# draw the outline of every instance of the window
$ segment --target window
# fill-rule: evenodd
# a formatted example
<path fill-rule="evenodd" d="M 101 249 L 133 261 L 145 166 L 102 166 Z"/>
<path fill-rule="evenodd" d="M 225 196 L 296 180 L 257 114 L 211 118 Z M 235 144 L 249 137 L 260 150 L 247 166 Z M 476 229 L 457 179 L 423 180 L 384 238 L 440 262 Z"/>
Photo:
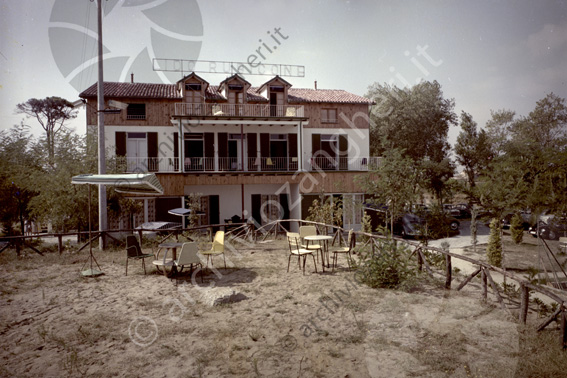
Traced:
<path fill-rule="evenodd" d="M 134 120 L 141 120 L 146 119 L 146 104 L 141 103 L 143 104 L 128 104 L 127 111 L 127 119 Z"/>
<path fill-rule="evenodd" d="M 337 123 L 337 109 L 335 108 L 323 108 L 325 109 L 321 109 L 321 122 L 324 123 Z"/>
<path fill-rule="evenodd" d="M 188 90 L 197 91 L 201 91 L 201 84 L 190 83 L 186 83 L 185 85 L 185 89 Z"/>

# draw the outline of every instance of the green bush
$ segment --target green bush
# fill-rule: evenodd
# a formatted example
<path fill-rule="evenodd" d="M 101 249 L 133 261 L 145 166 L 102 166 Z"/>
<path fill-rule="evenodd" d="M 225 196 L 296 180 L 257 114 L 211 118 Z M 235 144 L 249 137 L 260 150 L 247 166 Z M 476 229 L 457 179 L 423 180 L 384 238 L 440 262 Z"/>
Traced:
<path fill-rule="evenodd" d="M 388 288 L 392 289 L 399 288 L 407 281 L 415 276 L 415 268 L 409 264 L 409 248 L 404 244 L 398 243 L 389 236 L 386 240 L 381 240 L 380 249 L 373 254 L 372 251 L 363 252 L 360 256 L 359 260 L 355 263 L 358 278 L 364 283 L 370 287 L 375 288 Z"/>
<path fill-rule="evenodd" d="M 501 237 L 500 224 L 497 218 L 493 218 L 490 224 L 490 232 L 488 245 L 487 250 L 488 263 L 495 266 L 500 267 L 502 263 L 502 248 Z"/>
<path fill-rule="evenodd" d="M 515 244 L 519 244 L 522 242 L 524 233 L 523 225 L 523 221 L 519 214 L 515 213 L 511 219 L 510 228 L 511 236 Z"/>

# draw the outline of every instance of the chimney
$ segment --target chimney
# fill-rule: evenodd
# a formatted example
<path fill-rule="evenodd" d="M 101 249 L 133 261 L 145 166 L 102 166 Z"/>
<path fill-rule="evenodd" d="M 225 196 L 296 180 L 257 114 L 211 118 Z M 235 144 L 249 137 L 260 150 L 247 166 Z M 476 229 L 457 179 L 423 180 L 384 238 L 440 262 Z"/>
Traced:
<path fill-rule="evenodd" d="M 135 74 L 131 73 L 131 83 L 134 83 L 134 75 Z"/>
<path fill-rule="evenodd" d="M 317 90 L 317 81 L 314 81 L 314 89 Z"/>

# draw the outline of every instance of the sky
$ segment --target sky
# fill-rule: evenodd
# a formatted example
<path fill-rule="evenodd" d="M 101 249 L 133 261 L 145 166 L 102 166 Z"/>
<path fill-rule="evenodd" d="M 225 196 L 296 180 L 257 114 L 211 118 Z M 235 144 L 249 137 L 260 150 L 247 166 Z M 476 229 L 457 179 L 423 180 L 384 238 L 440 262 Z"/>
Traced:
<path fill-rule="evenodd" d="M 358 95 L 365 95 L 372 83 L 387 83 L 401 87 L 424 80 L 440 82 L 445 98 L 455 99 L 455 113 L 468 112 L 480 127 L 484 127 L 492 110 L 511 109 L 521 116 L 529 113 L 541 99 L 551 92 L 567 99 L 567 0 L 398 0 L 394 1 L 224 0 L 104 0 L 103 41 L 105 46 L 104 77 L 106 81 L 130 81 L 132 72 L 136 82 L 174 82 L 182 77 L 183 72 L 153 71 L 152 58 L 199 60 L 261 63 L 265 65 L 280 64 L 303 66 L 304 77 L 283 77 L 296 88 L 313 88 L 316 80 L 318 88 L 343 89 Z M 23 116 L 15 113 L 16 105 L 29 99 L 57 96 L 76 102 L 79 92 L 96 82 L 96 3 L 89 0 L 0 0 L 0 129 L 6 129 L 22 122 Z M 85 115 L 82 109 L 78 117 L 68 125 L 80 133 L 85 133 Z M 229 75 L 223 73 L 198 73 L 210 83 L 217 84 Z M 260 85 L 272 77 L 268 76 L 245 75 L 253 85 Z M 449 130 L 449 142 L 453 145 L 460 130 L 457 125 Z M 36 135 L 42 131 L 35 120 L 25 119 Z"/>

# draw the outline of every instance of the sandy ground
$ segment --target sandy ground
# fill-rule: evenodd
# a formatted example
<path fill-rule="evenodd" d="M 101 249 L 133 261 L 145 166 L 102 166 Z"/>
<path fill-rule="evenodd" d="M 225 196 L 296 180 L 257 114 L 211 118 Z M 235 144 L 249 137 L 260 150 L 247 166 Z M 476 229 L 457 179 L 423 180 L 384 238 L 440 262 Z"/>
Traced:
<path fill-rule="evenodd" d="M 440 282 L 426 278 L 410 292 L 371 289 L 358 282 L 354 273 L 346 269 L 346 260 L 339 260 L 340 268 L 334 272 L 314 272 L 313 260 L 307 260 L 305 276 L 292 259 L 290 271 L 286 272 L 288 258 L 287 245 L 283 240 L 271 240 L 263 243 L 250 244 L 230 243 L 225 270 L 219 257 L 214 262 L 219 269 L 205 274 L 204 285 L 199 274 L 195 280 L 188 275 L 172 280 L 158 274 L 148 259 L 148 275 L 144 275 L 140 261 L 130 262 L 129 275 L 125 276 L 125 251 L 95 252 L 105 275 L 95 278 L 82 278 L 79 272 L 87 256 L 85 252 L 44 257 L 33 254 L 23 260 L 0 255 L 1 376 L 72 376 L 169 377 L 266 376 L 289 377 L 403 377 L 407 376 L 458 377 L 514 376 L 519 354 L 517 324 L 508 314 L 480 301 L 479 286 L 475 280 L 461 292 L 442 290 Z M 211 295 L 233 293 L 238 302 L 211 306 L 207 303 Z"/>
<path fill-rule="evenodd" d="M 2 292 L 1 298 L 2 376 L 152 376 L 175 377 L 224 376 L 334 377 L 451 376 L 513 376 L 518 356 L 518 327 L 507 314 L 481 302 L 474 283 L 463 294 L 441 290 L 438 283 L 427 279 L 410 293 L 371 289 L 359 283 L 353 273 L 348 271 L 343 260 L 340 269 L 334 273 L 315 273 L 312 260 L 308 262 L 305 276 L 293 261 L 288 274 L 286 242 L 279 240 L 254 244 L 235 244 L 227 254 L 229 267 L 206 273 L 204 285 L 187 275 L 173 281 L 157 273 L 151 264 L 145 276 L 138 261 L 131 265 L 129 277 L 124 275 L 124 251 L 95 253 L 106 275 L 96 278 L 81 278 L 79 271 L 86 257 L 85 253 L 54 256 L 47 260 L 33 254 L 27 259 L 5 261 L 1 266 Z M 211 295 L 225 292 L 233 293 L 242 301 L 214 306 L 207 304 Z"/>

